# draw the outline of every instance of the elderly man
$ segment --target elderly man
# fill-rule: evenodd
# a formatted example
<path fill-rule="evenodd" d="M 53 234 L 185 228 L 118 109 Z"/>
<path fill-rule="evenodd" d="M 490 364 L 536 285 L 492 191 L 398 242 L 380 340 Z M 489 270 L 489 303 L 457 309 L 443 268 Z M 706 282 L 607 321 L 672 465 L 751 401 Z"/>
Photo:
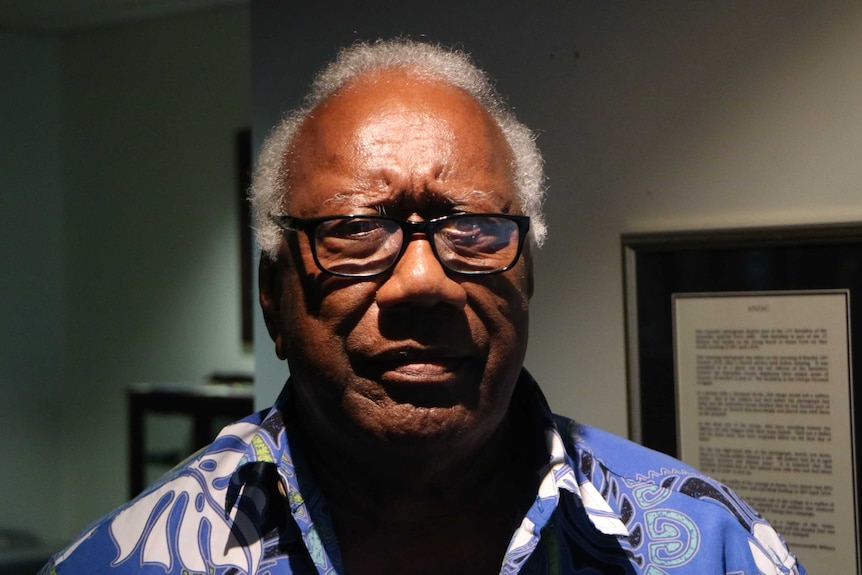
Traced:
<path fill-rule="evenodd" d="M 137 498 L 99 522 L 47 567 L 45 573 L 307 574 L 678 573 L 804 573 L 770 525 L 729 490 L 679 462 L 551 413 L 536 383 L 523 368 L 533 279 L 530 249 L 544 240 L 541 161 L 529 131 L 512 117 L 486 79 L 463 55 L 409 40 L 353 46 L 318 77 L 303 108 L 287 117 L 267 140 L 255 177 L 253 196 L 261 248 L 260 300 L 277 355 L 289 362 L 291 377 L 273 408 L 226 428 L 213 443 Z"/>

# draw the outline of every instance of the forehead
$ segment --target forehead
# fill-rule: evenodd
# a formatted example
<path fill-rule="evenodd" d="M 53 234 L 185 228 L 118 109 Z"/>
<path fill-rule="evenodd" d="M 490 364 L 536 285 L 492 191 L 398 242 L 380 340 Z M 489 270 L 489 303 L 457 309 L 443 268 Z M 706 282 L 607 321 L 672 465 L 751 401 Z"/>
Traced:
<path fill-rule="evenodd" d="M 335 198 L 401 194 L 471 194 L 478 191 L 501 197 L 501 203 L 512 203 L 511 151 L 498 125 L 485 109 L 463 90 L 441 81 L 401 69 L 374 72 L 358 77 L 317 107 L 301 126 L 286 162 L 292 211 L 305 210 Z"/>

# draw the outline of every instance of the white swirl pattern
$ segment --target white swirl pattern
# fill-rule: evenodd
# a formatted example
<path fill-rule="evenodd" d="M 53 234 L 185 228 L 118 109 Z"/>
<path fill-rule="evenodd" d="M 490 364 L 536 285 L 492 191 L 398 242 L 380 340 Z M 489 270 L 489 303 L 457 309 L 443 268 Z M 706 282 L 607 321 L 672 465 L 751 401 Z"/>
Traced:
<path fill-rule="evenodd" d="M 152 564 L 161 565 L 169 572 L 183 570 L 206 574 L 211 566 L 231 566 L 244 565 L 247 573 L 256 573 L 262 553 L 259 540 L 250 546 L 224 544 L 233 540 L 230 529 L 234 519 L 227 516 L 223 507 L 228 480 L 241 461 L 245 451 L 232 448 L 210 454 L 218 456 L 218 466 L 213 458 L 206 456 L 183 468 L 179 474 L 146 494 L 135 505 L 122 510 L 111 523 L 110 531 L 118 549 L 118 555 L 113 564 L 117 565 L 127 560 L 140 548 L 140 565 Z M 239 423 L 226 428 L 219 436 L 234 435 L 239 439 L 238 447 L 243 448 L 260 428 L 250 423 Z M 181 564 L 173 565 L 174 558 Z M 221 475 L 225 470 L 229 472 L 227 476 Z M 197 540 L 197 546 L 188 544 Z"/>

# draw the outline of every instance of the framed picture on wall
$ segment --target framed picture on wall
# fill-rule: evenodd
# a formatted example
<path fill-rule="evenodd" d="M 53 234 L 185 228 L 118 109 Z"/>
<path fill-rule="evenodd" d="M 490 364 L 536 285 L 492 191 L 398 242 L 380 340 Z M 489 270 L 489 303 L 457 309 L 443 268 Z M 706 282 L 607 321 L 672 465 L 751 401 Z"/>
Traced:
<path fill-rule="evenodd" d="M 633 440 L 680 458 L 733 488 L 768 518 L 807 565 L 830 566 L 830 572 L 860 572 L 859 539 L 860 447 L 856 439 L 862 392 L 854 392 L 852 365 L 862 366 L 862 228 L 862 224 L 631 234 L 621 237 L 624 270 L 629 417 Z"/>

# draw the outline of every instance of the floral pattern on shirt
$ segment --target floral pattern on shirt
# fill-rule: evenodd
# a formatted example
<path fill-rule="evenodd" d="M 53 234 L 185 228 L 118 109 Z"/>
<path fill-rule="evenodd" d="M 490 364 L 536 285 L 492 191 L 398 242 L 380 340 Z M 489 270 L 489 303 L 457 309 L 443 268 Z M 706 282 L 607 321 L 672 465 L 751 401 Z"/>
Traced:
<path fill-rule="evenodd" d="M 507 575 L 684 574 L 806 575 L 780 537 L 761 516 L 726 487 L 678 461 L 602 431 L 551 414 L 536 382 L 524 371 L 517 392 L 539 424 L 546 455 L 535 500 L 512 537 L 499 573 Z M 275 407 L 225 428 L 216 440 L 132 501 L 97 522 L 41 570 L 43 574 L 266 575 L 332 575 L 343 573 L 339 547 L 320 492 L 307 470 L 291 419 L 291 387 L 289 381 Z"/>

